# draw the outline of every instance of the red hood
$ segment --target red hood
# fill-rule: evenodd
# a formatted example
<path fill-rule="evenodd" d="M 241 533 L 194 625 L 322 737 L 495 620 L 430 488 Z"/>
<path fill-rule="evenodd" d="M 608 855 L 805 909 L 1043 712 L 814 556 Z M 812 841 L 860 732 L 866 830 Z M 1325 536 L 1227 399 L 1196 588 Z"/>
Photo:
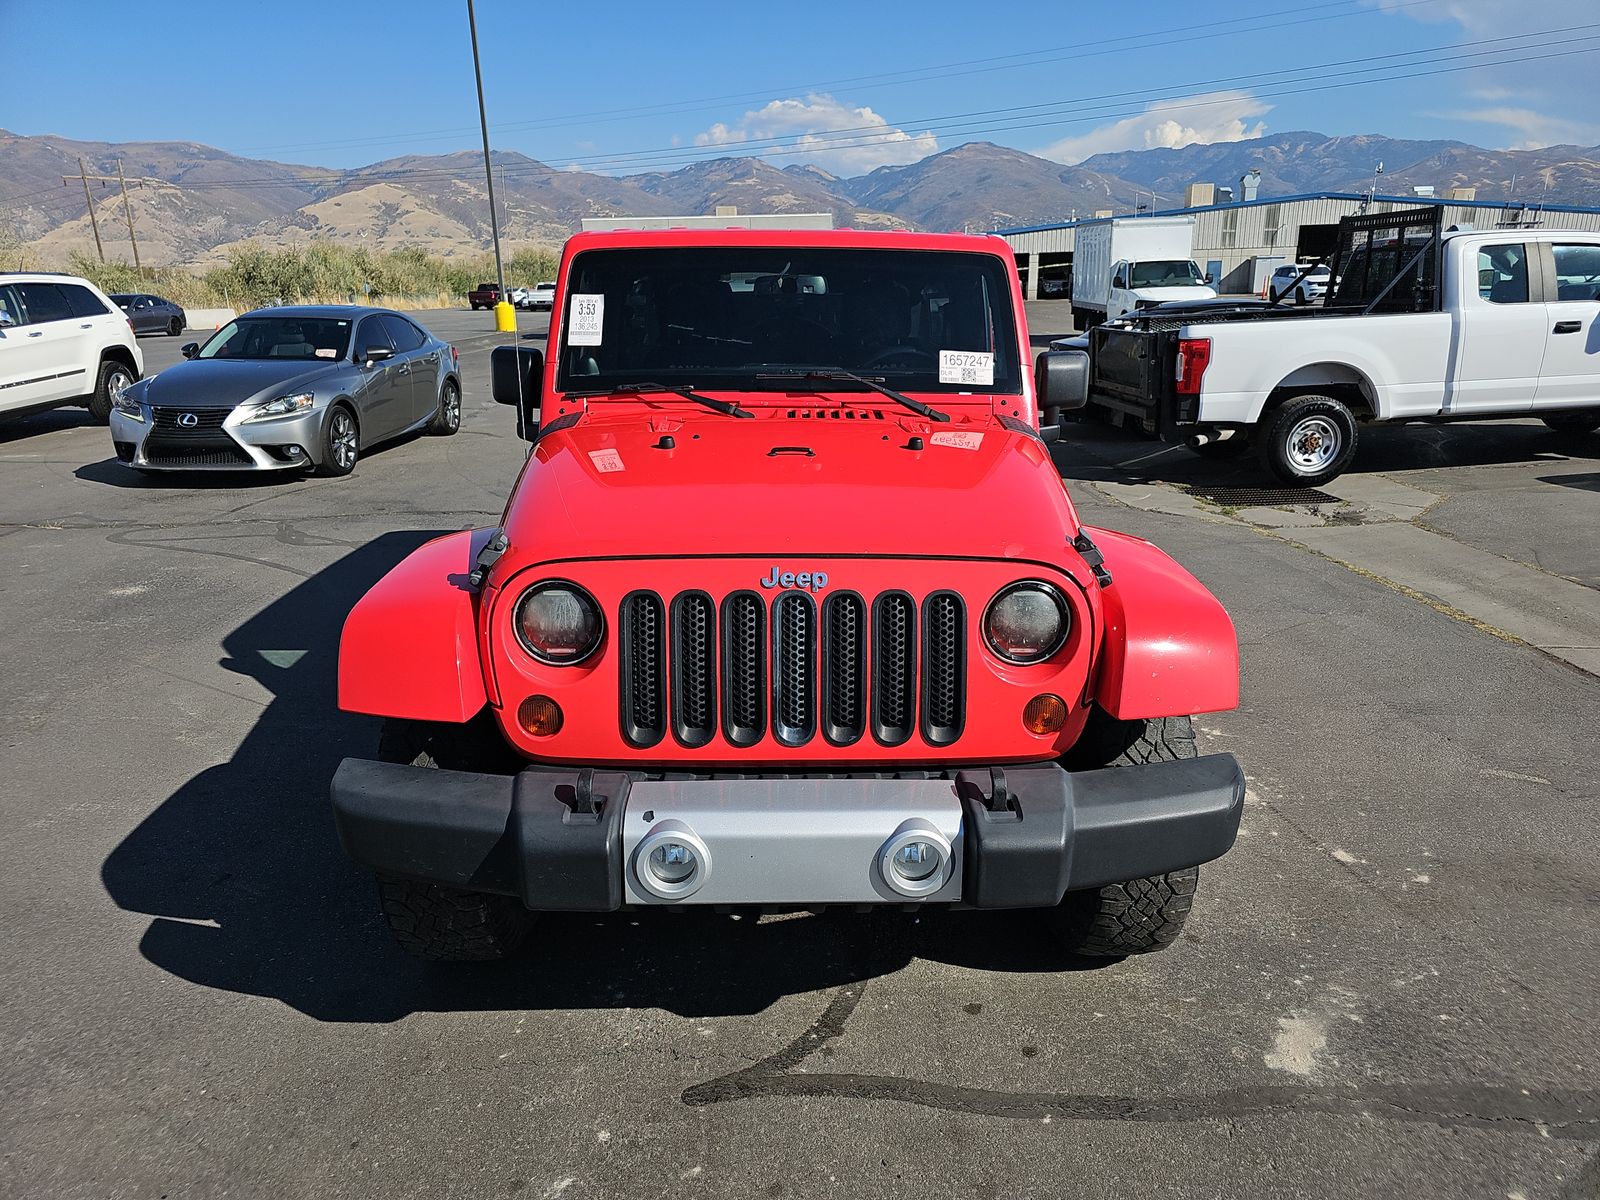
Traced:
<path fill-rule="evenodd" d="M 519 564 L 550 559 L 692 555 L 842 555 L 1019 558 L 1061 562 L 1066 535 L 1078 528 L 1077 518 L 1046 449 L 1036 437 L 1010 429 L 988 415 L 937 423 L 898 413 L 847 415 L 836 409 L 759 410 L 752 421 L 699 412 L 645 413 L 634 407 L 625 414 L 590 411 L 577 426 L 545 436 L 512 495 L 505 523 L 512 555 Z"/>

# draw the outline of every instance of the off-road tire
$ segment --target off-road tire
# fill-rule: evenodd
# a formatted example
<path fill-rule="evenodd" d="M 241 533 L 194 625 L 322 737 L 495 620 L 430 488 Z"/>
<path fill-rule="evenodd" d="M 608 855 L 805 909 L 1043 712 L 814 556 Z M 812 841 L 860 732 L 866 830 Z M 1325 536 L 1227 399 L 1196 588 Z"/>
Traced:
<path fill-rule="evenodd" d="M 1562 433 L 1580 435 L 1589 433 L 1600 427 L 1600 410 L 1592 409 L 1585 409 L 1567 412 L 1556 412 L 1541 414 L 1541 419 L 1551 430 Z"/>
<path fill-rule="evenodd" d="M 1090 890 L 1069 893 L 1049 915 L 1058 944 L 1070 953 L 1086 957 L 1117 958 L 1162 950 L 1178 938 L 1192 905 L 1198 882 L 1199 867 L 1190 867 L 1158 876 L 1125 881 Z M 1186 716 L 1127 721 L 1115 720 L 1096 706 L 1082 735 L 1062 762 L 1071 771 L 1189 759 L 1197 756 L 1192 719 Z"/>
<path fill-rule="evenodd" d="M 462 400 L 460 386 L 452 379 L 447 379 L 441 387 L 439 398 L 435 413 L 427 429 L 428 433 L 438 436 L 448 436 L 460 431 L 462 413 L 461 408 Z"/>
<path fill-rule="evenodd" d="M 377 879 L 381 915 L 398 944 L 411 956 L 430 961 L 493 961 L 508 957 L 522 945 L 535 918 L 515 897 L 457 889 L 436 883 L 379 873 Z M 501 770 L 508 764 L 496 754 L 510 755 L 496 733 L 485 728 L 482 718 L 463 727 L 394 719 L 386 720 L 379 737 L 379 759 L 427 768 Z"/>
<path fill-rule="evenodd" d="M 1331 481 L 1344 471 L 1354 459 L 1358 437 L 1358 426 L 1352 411 L 1338 399 L 1324 394 L 1308 393 L 1291 397 L 1264 418 L 1251 440 L 1257 446 L 1263 467 L 1278 481 L 1290 487 L 1314 488 Z M 1308 435 L 1317 430 L 1318 445 L 1311 448 Z M 1325 452 L 1321 439 L 1331 435 L 1335 439 Z"/>
<path fill-rule="evenodd" d="M 136 380 L 136 375 L 130 367 L 115 359 L 106 359 L 101 363 L 94 390 L 87 399 L 86 407 L 92 419 L 99 424 L 107 424 L 113 407 L 112 389 L 118 377 L 125 380 L 124 387 L 131 386 Z"/>

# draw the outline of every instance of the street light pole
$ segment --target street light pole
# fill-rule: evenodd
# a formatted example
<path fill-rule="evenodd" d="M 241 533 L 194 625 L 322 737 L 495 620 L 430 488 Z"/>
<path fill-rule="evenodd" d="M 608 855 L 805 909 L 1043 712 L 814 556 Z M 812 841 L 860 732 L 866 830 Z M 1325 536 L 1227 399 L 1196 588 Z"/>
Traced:
<path fill-rule="evenodd" d="M 493 244 L 500 299 L 495 306 L 497 332 L 512 332 L 516 330 L 515 310 L 507 300 L 507 296 L 494 189 L 494 183 L 488 132 L 473 0 L 466 0 L 477 93 Z"/>

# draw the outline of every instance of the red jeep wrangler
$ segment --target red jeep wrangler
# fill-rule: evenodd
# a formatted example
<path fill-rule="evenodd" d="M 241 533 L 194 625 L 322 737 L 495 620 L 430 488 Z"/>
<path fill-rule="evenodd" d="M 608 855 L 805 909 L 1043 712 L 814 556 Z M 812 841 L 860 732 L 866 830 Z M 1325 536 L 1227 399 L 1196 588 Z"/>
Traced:
<path fill-rule="evenodd" d="M 1236 635 L 1219 601 L 1168 556 L 1134 537 L 1081 526 L 1048 452 L 1038 410 L 1082 405 L 1087 366 L 1078 352 L 1043 354 L 1033 375 L 1012 251 L 999 238 L 866 232 L 668 231 L 577 235 L 566 244 L 547 349 L 496 349 L 492 385 L 534 445 L 498 527 L 444 536 L 413 553 L 358 602 L 344 626 L 338 670 L 341 708 L 385 717 L 377 761 L 345 759 L 331 785 L 338 830 L 347 853 L 379 874 L 382 912 L 401 944 L 425 958 L 492 959 L 513 949 L 538 911 L 686 905 L 810 908 L 871 905 L 1050 909 L 1059 943 L 1079 953 L 1119 956 L 1171 943 L 1192 903 L 1198 868 L 1234 843 L 1244 780 L 1231 755 L 1196 756 L 1189 714 L 1234 708 L 1239 690 Z"/>

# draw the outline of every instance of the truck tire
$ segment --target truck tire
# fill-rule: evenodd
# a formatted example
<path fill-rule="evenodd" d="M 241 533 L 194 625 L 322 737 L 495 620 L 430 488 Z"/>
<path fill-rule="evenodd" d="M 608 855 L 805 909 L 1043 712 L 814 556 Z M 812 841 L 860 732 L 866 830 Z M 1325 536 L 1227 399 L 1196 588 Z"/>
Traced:
<path fill-rule="evenodd" d="M 1250 440 L 1258 445 L 1263 467 L 1282 484 L 1295 487 L 1317 487 L 1334 479 L 1345 470 L 1354 458 L 1358 437 L 1357 423 L 1349 408 L 1339 400 L 1324 394 L 1309 393 L 1292 396 L 1266 417 Z"/>
<path fill-rule="evenodd" d="M 1110 884 L 1097 889 L 1068 893 L 1049 916 L 1056 944 L 1073 955 L 1115 959 L 1164 949 L 1177 939 L 1190 912 L 1198 883 L 1198 866 L 1159 875 Z M 1096 707 L 1076 745 L 1063 758 L 1063 765 L 1074 771 L 1194 758 L 1198 755 L 1190 716 L 1120 721 Z"/>
<path fill-rule="evenodd" d="M 535 918 L 515 897 L 459 889 L 426 881 L 379 873 L 377 879 L 381 915 L 394 938 L 409 955 L 428 961 L 493 961 L 508 957 L 522 945 Z M 380 730 L 379 760 L 429 768 L 496 770 L 500 763 L 483 761 L 487 733 L 477 723 L 460 727 L 389 718 Z"/>
<path fill-rule="evenodd" d="M 1557 432 L 1580 435 L 1589 433 L 1600 427 L 1600 410 L 1589 409 L 1566 412 L 1554 412 L 1541 415 L 1541 420 L 1551 429 Z"/>

